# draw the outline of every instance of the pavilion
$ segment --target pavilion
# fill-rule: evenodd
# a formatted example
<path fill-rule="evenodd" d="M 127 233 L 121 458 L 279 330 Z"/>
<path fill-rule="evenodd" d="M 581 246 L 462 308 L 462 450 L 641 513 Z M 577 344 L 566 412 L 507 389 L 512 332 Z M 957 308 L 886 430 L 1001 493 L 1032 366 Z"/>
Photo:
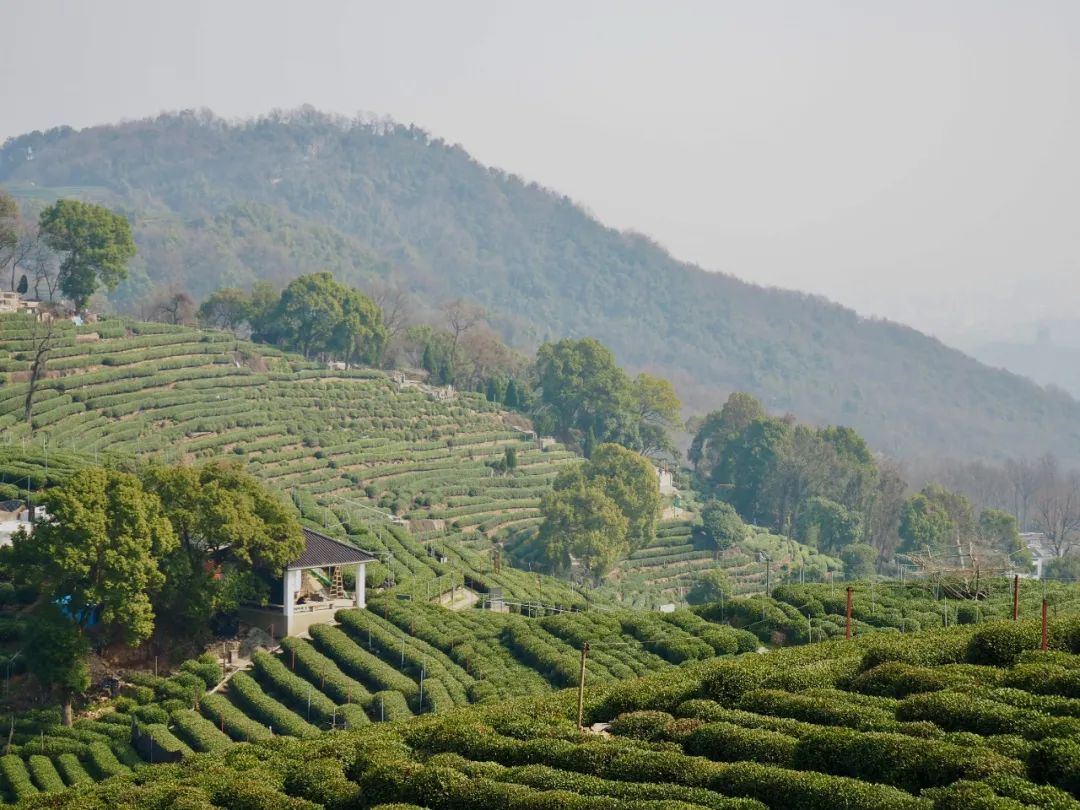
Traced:
<path fill-rule="evenodd" d="M 280 587 L 272 589 L 277 600 L 263 606 L 244 605 L 238 609 L 238 618 L 249 625 L 267 630 L 275 637 L 304 633 L 311 625 L 332 622 L 336 611 L 353 607 L 366 608 L 365 587 L 366 564 L 377 561 L 373 554 L 310 529 L 304 528 L 305 549 L 301 555 L 286 566 Z M 350 595 L 344 590 L 342 571 L 351 567 L 355 576 L 355 591 Z"/>

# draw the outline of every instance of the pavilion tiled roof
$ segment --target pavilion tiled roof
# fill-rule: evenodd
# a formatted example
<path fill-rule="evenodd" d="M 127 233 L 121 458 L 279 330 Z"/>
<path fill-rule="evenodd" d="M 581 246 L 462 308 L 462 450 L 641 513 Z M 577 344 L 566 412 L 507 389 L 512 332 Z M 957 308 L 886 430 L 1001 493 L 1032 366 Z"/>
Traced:
<path fill-rule="evenodd" d="M 287 565 L 288 571 L 307 568 L 344 565 L 377 561 L 377 557 L 368 552 L 308 528 L 304 528 L 305 548 L 300 557 Z"/>

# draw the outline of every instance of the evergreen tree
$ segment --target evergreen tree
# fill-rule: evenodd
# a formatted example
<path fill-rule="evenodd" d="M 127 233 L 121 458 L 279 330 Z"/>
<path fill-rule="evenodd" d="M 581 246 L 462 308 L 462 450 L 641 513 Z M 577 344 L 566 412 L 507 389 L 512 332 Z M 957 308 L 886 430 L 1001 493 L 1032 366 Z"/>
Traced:
<path fill-rule="evenodd" d="M 25 295 L 28 290 L 28 278 L 24 273 L 20 278 L 16 291 L 18 293 L 21 295 Z"/>
<path fill-rule="evenodd" d="M 510 409 L 518 409 L 521 405 L 517 386 L 514 379 L 510 379 L 507 385 L 503 402 L 504 406 Z"/>
<path fill-rule="evenodd" d="M 586 459 L 590 459 L 596 446 L 596 438 L 592 427 L 589 427 L 584 440 L 583 449 L 583 454 Z"/>

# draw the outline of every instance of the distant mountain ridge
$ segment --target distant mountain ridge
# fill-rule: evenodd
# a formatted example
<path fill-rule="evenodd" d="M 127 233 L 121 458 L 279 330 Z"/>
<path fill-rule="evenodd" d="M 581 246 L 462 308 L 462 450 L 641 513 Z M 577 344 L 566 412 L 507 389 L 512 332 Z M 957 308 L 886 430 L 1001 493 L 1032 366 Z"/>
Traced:
<path fill-rule="evenodd" d="M 216 288 L 267 279 L 280 284 L 302 273 L 330 268 L 343 281 L 363 286 L 374 279 L 393 279 L 430 308 L 455 295 L 473 299 L 491 311 L 493 324 L 512 343 L 527 350 L 552 337 L 593 335 L 612 347 L 623 364 L 669 376 L 694 412 L 718 407 L 731 390 L 748 390 L 775 412 L 791 411 L 809 422 L 849 424 L 863 433 L 876 449 L 901 457 L 993 458 L 1053 452 L 1080 465 L 1080 404 L 1061 392 L 1046 391 L 1024 378 L 983 365 L 908 327 L 866 318 L 820 297 L 761 287 L 677 261 L 649 239 L 604 227 L 566 197 L 476 162 L 464 151 L 411 126 L 343 120 L 304 109 L 234 124 L 203 113 L 183 113 L 78 131 L 64 128 L 10 138 L 0 150 L 0 184 L 24 200 L 44 201 L 63 195 L 100 199 L 132 217 L 140 253 L 132 278 L 114 296 L 118 304 L 130 306 L 154 286 L 181 287 L 200 298 Z"/>

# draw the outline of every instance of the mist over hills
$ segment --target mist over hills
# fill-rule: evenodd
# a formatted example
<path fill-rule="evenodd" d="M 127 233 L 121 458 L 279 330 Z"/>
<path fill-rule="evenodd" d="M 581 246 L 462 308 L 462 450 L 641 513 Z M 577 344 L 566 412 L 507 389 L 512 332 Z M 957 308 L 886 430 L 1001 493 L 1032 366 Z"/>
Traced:
<path fill-rule="evenodd" d="M 1063 393 L 1044 390 L 1026 379 L 987 367 L 929 337 L 899 324 L 868 319 L 819 297 L 761 287 L 678 261 L 648 238 L 607 228 L 567 197 L 478 163 L 462 148 L 431 137 L 421 129 L 382 121 L 346 121 L 307 109 L 235 124 L 204 113 L 183 113 L 79 131 L 65 128 L 11 138 L 0 150 L 0 183 L 30 207 L 63 195 L 104 201 L 131 217 L 139 250 L 131 278 L 112 295 L 116 306 L 134 311 L 156 288 L 184 288 L 198 299 L 221 286 L 244 286 L 262 278 L 281 285 L 299 274 L 327 269 L 357 287 L 381 278 L 407 288 L 421 309 L 459 295 L 484 305 L 494 326 L 514 345 L 529 350 L 548 338 L 593 335 L 612 347 L 622 364 L 670 377 L 692 412 L 717 408 L 731 390 L 749 390 L 775 412 L 791 411 L 809 422 L 850 424 L 864 434 L 876 449 L 902 458 L 1035 456 L 1051 449 L 1068 462 L 1080 463 L 1080 404 Z"/>

